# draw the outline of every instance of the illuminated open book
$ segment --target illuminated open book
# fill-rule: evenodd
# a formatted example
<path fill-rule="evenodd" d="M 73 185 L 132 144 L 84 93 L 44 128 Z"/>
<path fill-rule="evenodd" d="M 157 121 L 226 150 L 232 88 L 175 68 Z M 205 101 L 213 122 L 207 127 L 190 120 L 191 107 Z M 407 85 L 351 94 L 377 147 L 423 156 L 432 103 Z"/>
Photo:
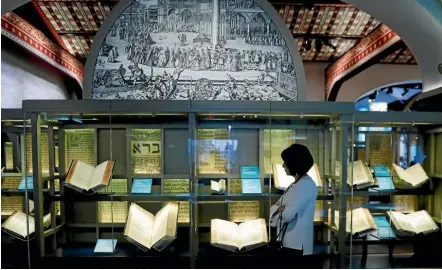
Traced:
<path fill-rule="evenodd" d="M 388 211 L 387 213 L 389 216 L 398 236 L 411 236 L 417 234 L 427 234 L 435 232 L 439 230 L 437 225 L 432 218 L 425 210 L 422 210 L 417 212 L 411 213 L 406 215 L 398 212 L 392 211 Z"/>
<path fill-rule="evenodd" d="M 112 172 L 115 164 L 115 162 L 109 160 L 102 163 L 96 167 L 89 165 L 78 160 L 73 160 L 71 164 L 66 178 L 65 185 L 80 192 L 89 193 L 94 193 L 104 188 L 109 185 L 112 176 Z"/>
<path fill-rule="evenodd" d="M 363 236 L 372 233 L 377 232 L 378 228 L 374 220 L 372 215 L 368 209 L 362 208 L 358 208 L 350 211 L 347 211 L 346 216 L 346 232 L 353 235 L 358 236 Z M 339 230 L 339 212 L 335 210 L 335 225 Z"/>
<path fill-rule="evenodd" d="M 248 221 L 238 224 L 224 220 L 218 219 L 211 219 L 211 244 L 217 247 L 234 252 L 245 251 L 264 245 L 268 242 L 268 237 L 265 219 L 259 219 Z"/>
<path fill-rule="evenodd" d="M 286 174 L 285 170 L 281 164 L 273 164 L 272 168 L 273 170 L 273 176 L 275 187 L 282 190 L 286 190 L 295 180 L 296 179 L 292 176 Z M 307 173 L 308 177 L 309 175 L 315 183 L 317 187 L 321 187 L 322 185 L 322 180 L 319 172 L 319 168 L 317 164 L 315 163 L 310 169 Z"/>
<path fill-rule="evenodd" d="M 399 177 L 400 180 L 405 181 L 410 187 L 414 188 L 418 187 L 425 183 L 429 178 L 422 167 L 419 163 L 418 163 L 406 169 L 405 169 L 393 163 L 393 167 L 396 174 L 393 175 L 393 178 Z"/>
<path fill-rule="evenodd" d="M 362 189 L 376 184 L 376 182 L 373 177 L 370 168 L 366 165 L 364 161 L 360 160 L 349 163 L 348 170 L 347 183 L 357 189 Z M 353 171 L 352 173 L 352 169 L 353 167 Z"/>
<path fill-rule="evenodd" d="M 211 180 L 211 187 L 212 193 L 217 194 L 224 194 L 227 188 L 226 185 L 226 180 L 224 179 L 222 179 L 217 182 L 218 181 Z"/>
<path fill-rule="evenodd" d="M 134 203 L 132 203 L 129 209 L 129 213 L 125 228 L 123 235 L 130 241 L 142 249 L 147 250 L 152 248 L 159 251 L 163 250 L 168 245 L 176 238 L 178 214 L 178 202 L 170 202 L 162 208 L 155 216 Z"/>
<path fill-rule="evenodd" d="M 29 236 L 32 237 L 35 232 L 35 224 L 34 217 L 26 215 L 26 214 L 20 211 L 16 211 L 1 225 L 2 229 L 9 234 L 21 240 L 25 240 L 28 235 L 27 222 L 27 216 L 29 219 Z M 48 227 L 51 222 L 51 214 L 49 213 L 43 217 L 43 223 L 44 227 Z"/>

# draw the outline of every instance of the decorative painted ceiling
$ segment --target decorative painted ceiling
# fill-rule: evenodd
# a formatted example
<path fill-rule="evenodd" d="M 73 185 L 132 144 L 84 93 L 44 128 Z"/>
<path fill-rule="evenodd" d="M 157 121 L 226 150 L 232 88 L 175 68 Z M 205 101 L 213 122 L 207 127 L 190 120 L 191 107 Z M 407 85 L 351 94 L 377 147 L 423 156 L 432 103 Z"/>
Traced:
<path fill-rule="evenodd" d="M 298 41 L 298 47 L 303 61 L 315 61 L 332 62 L 341 56 L 358 43 L 360 39 L 370 34 L 381 23 L 368 14 L 340 1 L 322 0 L 312 0 L 308 1 L 298 0 L 293 0 L 289 3 L 270 1 L 282 17 L 287 26 Z M 40 14 L 63 47 L 67 49 L 71 54 L 81 60 L 86 58 L 94 37 L 101 24 L 119 0 L 34 0 L 34 6 L 39 10 Z M 409 49 L 405 45 L 379 62 L 384 63 L 417 64 Z"/>

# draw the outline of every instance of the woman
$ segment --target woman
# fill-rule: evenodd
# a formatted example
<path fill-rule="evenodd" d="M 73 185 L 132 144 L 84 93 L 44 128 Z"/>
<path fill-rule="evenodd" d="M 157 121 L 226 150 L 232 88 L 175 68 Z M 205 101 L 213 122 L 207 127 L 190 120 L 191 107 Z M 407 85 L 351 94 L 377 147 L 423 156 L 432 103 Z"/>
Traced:
<path fill-rule="evenodd" d="M 299 144 L 293 144 L 282 152 L 281 156 L 284 162 L 283 166 L 287 174 L 295 177 L 295 182 L 291 184 L 276 205 L 271 207 L 275 212 L 272 216 L 272 223 L 277 225 L 278 230 L 283 230 L 279 240 L 282 238 L 282 244 L 283 248 L 278 252 L 279 262 L 282 263 L 287 262 L 281 268 L 290 267 L 288 268 L 300 267 L 301 260 L 293 261 L 293 256 L 311 255 L 313 252 L 313 245 L 315 202 L 318 192 L 315 182 L 306 174 L 314 163 L 313 158 L 309 150 L 306 146 Z M 285 233 L 283 228 L 287 223 Z"/>

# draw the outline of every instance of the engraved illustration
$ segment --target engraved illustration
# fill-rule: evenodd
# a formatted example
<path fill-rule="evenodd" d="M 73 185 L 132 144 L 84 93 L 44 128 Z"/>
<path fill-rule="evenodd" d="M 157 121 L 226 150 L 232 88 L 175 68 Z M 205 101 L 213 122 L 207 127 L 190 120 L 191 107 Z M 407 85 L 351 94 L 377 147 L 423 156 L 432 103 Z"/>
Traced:
<path fill-rule="evenodd" d="M 93 99 L 197 100 L 297 100 L 296 74 L 293 62 L 284 40 L 274 23 L 253 0 L 242 1 L 238 0 L 137 0 L 132 3 L 115 22 L 102 45 L 95 69 L 93 83 Z"/>

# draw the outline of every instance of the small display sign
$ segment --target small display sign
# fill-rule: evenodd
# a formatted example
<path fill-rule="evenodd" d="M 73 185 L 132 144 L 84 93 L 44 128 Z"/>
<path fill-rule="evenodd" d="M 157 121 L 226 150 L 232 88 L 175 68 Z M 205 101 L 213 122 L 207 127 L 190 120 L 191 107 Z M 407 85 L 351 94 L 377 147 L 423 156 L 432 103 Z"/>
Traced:
<path fill-rule="evenodd" d="M 390 175 L 389 171 L 388 170 L 387 166 L 383 165 L 372 165 L 373 170 L 376 177 L 389 177 Z"/>
<path fill-rule="evenodd" d="M 94 253 L 113 253 L 115 250 L 117 242 L 117 239 L 98 239 L 95 246 Z"/>
<path fill-rule="evenodd" d="M 245 194 L 260 194 L 262 193 L 261 184 L 261 180 L 258 178 L 254 178 L 256 179 L 242 179 L 242 193 Z"/>
<path fill-rule="evenodd" d="M 240 169 L 240 174 L 242 179 L 249 179 L 260 178 L 259 171 L 259 167 L 255 165 L 250 165 L 246 166 L 241 166 Z"/>
<path fill-rule="evenodd" d="M 152 179 L 142 178 L 134 178 L 132 186 L 132 190 L 131 193 L 137 193 L 150 194 L 151 192 L 152 183 Z"/>
<path fill-rule="evenodd" d="M 28 190 L 33 190 L 33 176 L 26 176 L 28 177 L 23 176 L 21 181 L 18 187 L 18 190 L 23 190 L 23 191 L 27 189 Z"/>
<path fill-rule="evenodd" d="M 379 187 L 379 190 L 382 191 L 395 190 L 395 187 L 391 177 L 389 176 L 387 177 L 376 177 L 377 183 Z"/>

